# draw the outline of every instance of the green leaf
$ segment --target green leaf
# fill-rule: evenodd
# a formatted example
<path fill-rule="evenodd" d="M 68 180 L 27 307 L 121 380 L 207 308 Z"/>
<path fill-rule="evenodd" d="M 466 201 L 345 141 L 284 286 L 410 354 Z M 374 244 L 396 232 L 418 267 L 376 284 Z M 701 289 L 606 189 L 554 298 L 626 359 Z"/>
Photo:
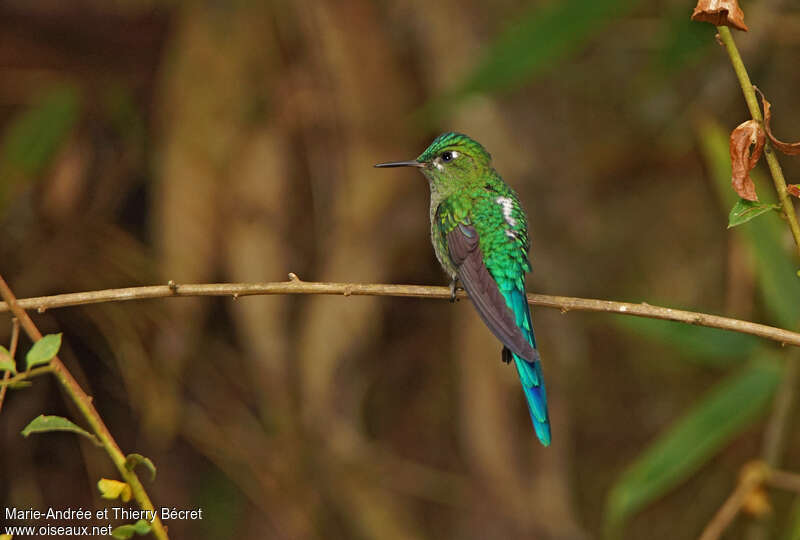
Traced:
<path fill-rule="evenodd" d="M 14 360 L 11 355 L 9 351 L 4 347 L 0 345 L 0 372 L 5 371 L 11 372 L 12 374 L 16 374 L 16 366 Z"/>
<path fill-rule="evenodd" d="M 41 433 L 57 431 L 67 431 L 82 435 L 92 440 L 95 444 L 100 445 L 100 443 L 95 436 L 64 417 L 58 416 L 52 416 L 40 415 L 33 420 L 22 430 L 21 434 L 26 437 L 34 433 Z"/>
<path fill-rule="evenodd" d="M 119 526 L 113 529 L 111 533 L 114 538 L 122 540 L 126 540 L 132 538 L 136 532 L 134 526 L 129 524 Z"/>
<path fill-rule="evenodd" d="M 119 499 L 123 502 L 127 502 L 131 500 L 132 492 L 131 488 L 128 483 L 111 479 L 102 478 L 98 481 L 97 485 L 102 497 L 105 499 Z"/>
<path fill-rule="evenodd" d="M 142 464 L 150 471 L 151 481 L 155 481 L 157 470 L 153 462 L 148 458 L 136 453 L 133 453 L 126 456 L 125 466 L 129 471 L 133 471 L 137 465 Z"/>
<path fill-rule="evenodd" d="M 29 178 L 40 173 L 50 161 L 73 128 L 79 115 L 79 98 L 76 88 L 69 86 L 58 86 L 36 100 L 30 108 L 12 118 L 0 141 L 0 210 L 5 205 L 8 186 L 20 177 Z"/>
<path fill-rule="evenodd" d="M 111 531 L 112 537 L 120 539 L 128 539 L 132 538 L 134 534 L 141 535 L 146 535 L 151 531 L 151 527 L 150 523 L 142 519 L 133 524 L 128 524 L 120 526 Z"/>
<path fill-rule="evenodd" d="M 792 257 L 785 247 L 784 239 L 788 228 L 777 214 L 770 213 L 758 219 L 736 228 L 736 233 L 741 235 L 755 256 L 756 270 L 760 288 L 766 306 L 778 324 L 786 328 L 795 328 L 800 320 L 800 279 L 797 279 L 797 268 Z M 733 206 L 737 198 L 730 186 L 731 170 L 728 134 L 715 122 L 707 121 L 700 126 L 699 134 L 701 150 L 711 173 L 719 196 L 724 206 Z M 750 174 L 756 185 L 759 193 L 765 194 L 769 193 L 765 179 L 755 168 Z"/>
<path fill-rule="evenodd" d="M 755 336 L 713 328 L 689 325 L 677 322 L 635 317 L 625 318 L 615 318 L 615 322 L 618 326 L 639 336 L 674 347 L 684 355 L 688 355 L 706 364 L 725 366 L 741 360 L 751 354 L 762 341 Z"/>
<path fill-rule="evenodd" d="M 730 211 L 729 218 L 728 229 L 745 223 L 763 214 L 772 210 L 780 210 L 779 204 L 769 204 L 756 202 L 743 199 L 739 199 Z"/>
<path fill-rule="evenodd" d="M 134 524 L 134 528 L 137 534 L 144 535 L 148 534 L 151 530 L 151 525 L 147 520 L 141 519 Z"/>
<path fill-rule="evenodd" d="M 672 75 L 687 66 L 695 63 L 704 57 L 713 48 L 715 29 L 710 25 L 698 24 L 687 17 L 685 5 L 676 5 L 676 9 L 671 9 L 660 26 L 661 44 L 652 56 L 654 65 L 654 70 L 666 76 Z"/>
<path fill-rule="evenodd" d="M 611 20 L 618 19 L 640 0 L 561 0 L 553 2 L 536 3 L 533 8 L 514 17 L 515 23 L 504 30 L 489 47 L 486 55 L 459 85 L 428 103 L 415 115 L 419 121 L 428 123 L 441 116 L 458 101 L 471 94 L 496 91 L 517 87 L 549 69 L 556 67 L 563 58 L 580 50 L 585 43 Z"/>
<path fill-rule="evenodd" d="M 560 59 L 577 50 L 609 21 L 622 15 L 637 2 L 633 0 L 565 0 L 536 5 L 530 11 L 514 18 L 517 22 L 505 30 L 489 48 L 488 54 L 467 79 L 461 89 L 465 92 L 483 92 L 516 86 L 548 68 L 555 66 Z"/>
<path fill-rule="evenodd" d="M 773 395 L 782 375 L 781 365 L 771 359 L 753 363 L 718 384 L 696 404 L 680 419 L 675 422 L 648 447 L 616 481 L 609 494 L 605 514 L 606 537 L 620 536 L 627 519 L 686 480 L 705 463 L 752 423 Z"/>
<path fill-rule="evenodd" d="M 62 333 L 58 334 L 50 334 L 37 341 L 29 351 L 26 356 L 26 364 L 28 370 L 38 365 L 48 363 L 59 351 L 61 344 Z"/>

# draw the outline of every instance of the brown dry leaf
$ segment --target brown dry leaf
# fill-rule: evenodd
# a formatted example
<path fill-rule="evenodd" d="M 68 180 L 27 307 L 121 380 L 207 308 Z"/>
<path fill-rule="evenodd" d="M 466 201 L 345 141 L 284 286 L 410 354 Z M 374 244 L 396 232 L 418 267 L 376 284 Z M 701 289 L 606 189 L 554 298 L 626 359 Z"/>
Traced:
<path fill-rule="evenodd" d="M 765 143 L 765 134 L 759 123 L 753 119 L 740 124 L 730 135 L 730 152 L 732 168 L 732 184 L 735 191 L 741 198 L 752 201 L 758 201 L 755 186 L 749 174 L 760 157 Z M 751 153 L 751 145 L 753 148 Z"/>
<path fill-rule="evenodd" d="M 754 87 L 761 98 L 763 104 L 764 114 L 764 122 L 766 133 L 770 140 L 775 146 L 779 150 L 788 155 L 800 155 L 800 142 L 790 143 L 783 142 L 774 137 L 771 131 L 770 125 L 771 117 L 771 105 L 762 92 L 756 87 Z"/>
<path fill-rule="evenodd" d="M 748 28 L 744 22 L 742 9 L 739 6 L 737 0 L 698 0 L 690 20 L 708 22 L 717 26 L 727 26 L 735 28 L 742 31 L 748 31 Z"/>

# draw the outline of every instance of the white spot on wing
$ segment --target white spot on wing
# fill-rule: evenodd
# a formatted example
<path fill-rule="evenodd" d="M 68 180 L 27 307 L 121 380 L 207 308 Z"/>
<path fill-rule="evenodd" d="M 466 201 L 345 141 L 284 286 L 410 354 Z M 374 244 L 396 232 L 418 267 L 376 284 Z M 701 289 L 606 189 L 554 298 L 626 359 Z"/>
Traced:
<path fill-rule="evenodd" d="M 508 197 L 501 196 L 496 198 L 496 202 L 502 206 L 504 219 L 509 225 L 513 227 L 517 225 L 517 221 L 512 215 L 513 207 L 513 203 L 512 199 Z"/>

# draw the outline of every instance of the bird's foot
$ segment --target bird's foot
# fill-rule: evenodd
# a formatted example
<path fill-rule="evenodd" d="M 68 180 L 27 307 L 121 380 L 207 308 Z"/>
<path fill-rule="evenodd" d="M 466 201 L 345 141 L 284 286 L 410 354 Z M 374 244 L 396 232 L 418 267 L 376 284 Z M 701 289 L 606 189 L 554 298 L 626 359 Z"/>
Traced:
<path fill-rule="evenodd" d="M 454 303 L 458 300 L 457 295 L 457 291 L 464 289 L 457 286 L 458 279 L 452 279 L 449 285 L 450 291 L 450 303 Z"/>
<path fill-rule="evenodd" d="M 508 348 L 504 346 L 501 352 L 501 360 L 506 364 L 510 364 L 513 358 L 512 353 Z"/>

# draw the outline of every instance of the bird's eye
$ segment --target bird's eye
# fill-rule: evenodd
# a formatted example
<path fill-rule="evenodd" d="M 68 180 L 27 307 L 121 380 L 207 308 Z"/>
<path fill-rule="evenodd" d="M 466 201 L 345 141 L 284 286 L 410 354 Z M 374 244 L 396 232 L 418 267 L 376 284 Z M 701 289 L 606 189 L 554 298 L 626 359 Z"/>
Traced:
<path fill-rule="evenodd" d="M 447 162 L 451 161 L 454 157 L 452 152 L 448 151 L 447 151 L 443 153 L 442 152 L 441 157 L 442 161 Z"/>

